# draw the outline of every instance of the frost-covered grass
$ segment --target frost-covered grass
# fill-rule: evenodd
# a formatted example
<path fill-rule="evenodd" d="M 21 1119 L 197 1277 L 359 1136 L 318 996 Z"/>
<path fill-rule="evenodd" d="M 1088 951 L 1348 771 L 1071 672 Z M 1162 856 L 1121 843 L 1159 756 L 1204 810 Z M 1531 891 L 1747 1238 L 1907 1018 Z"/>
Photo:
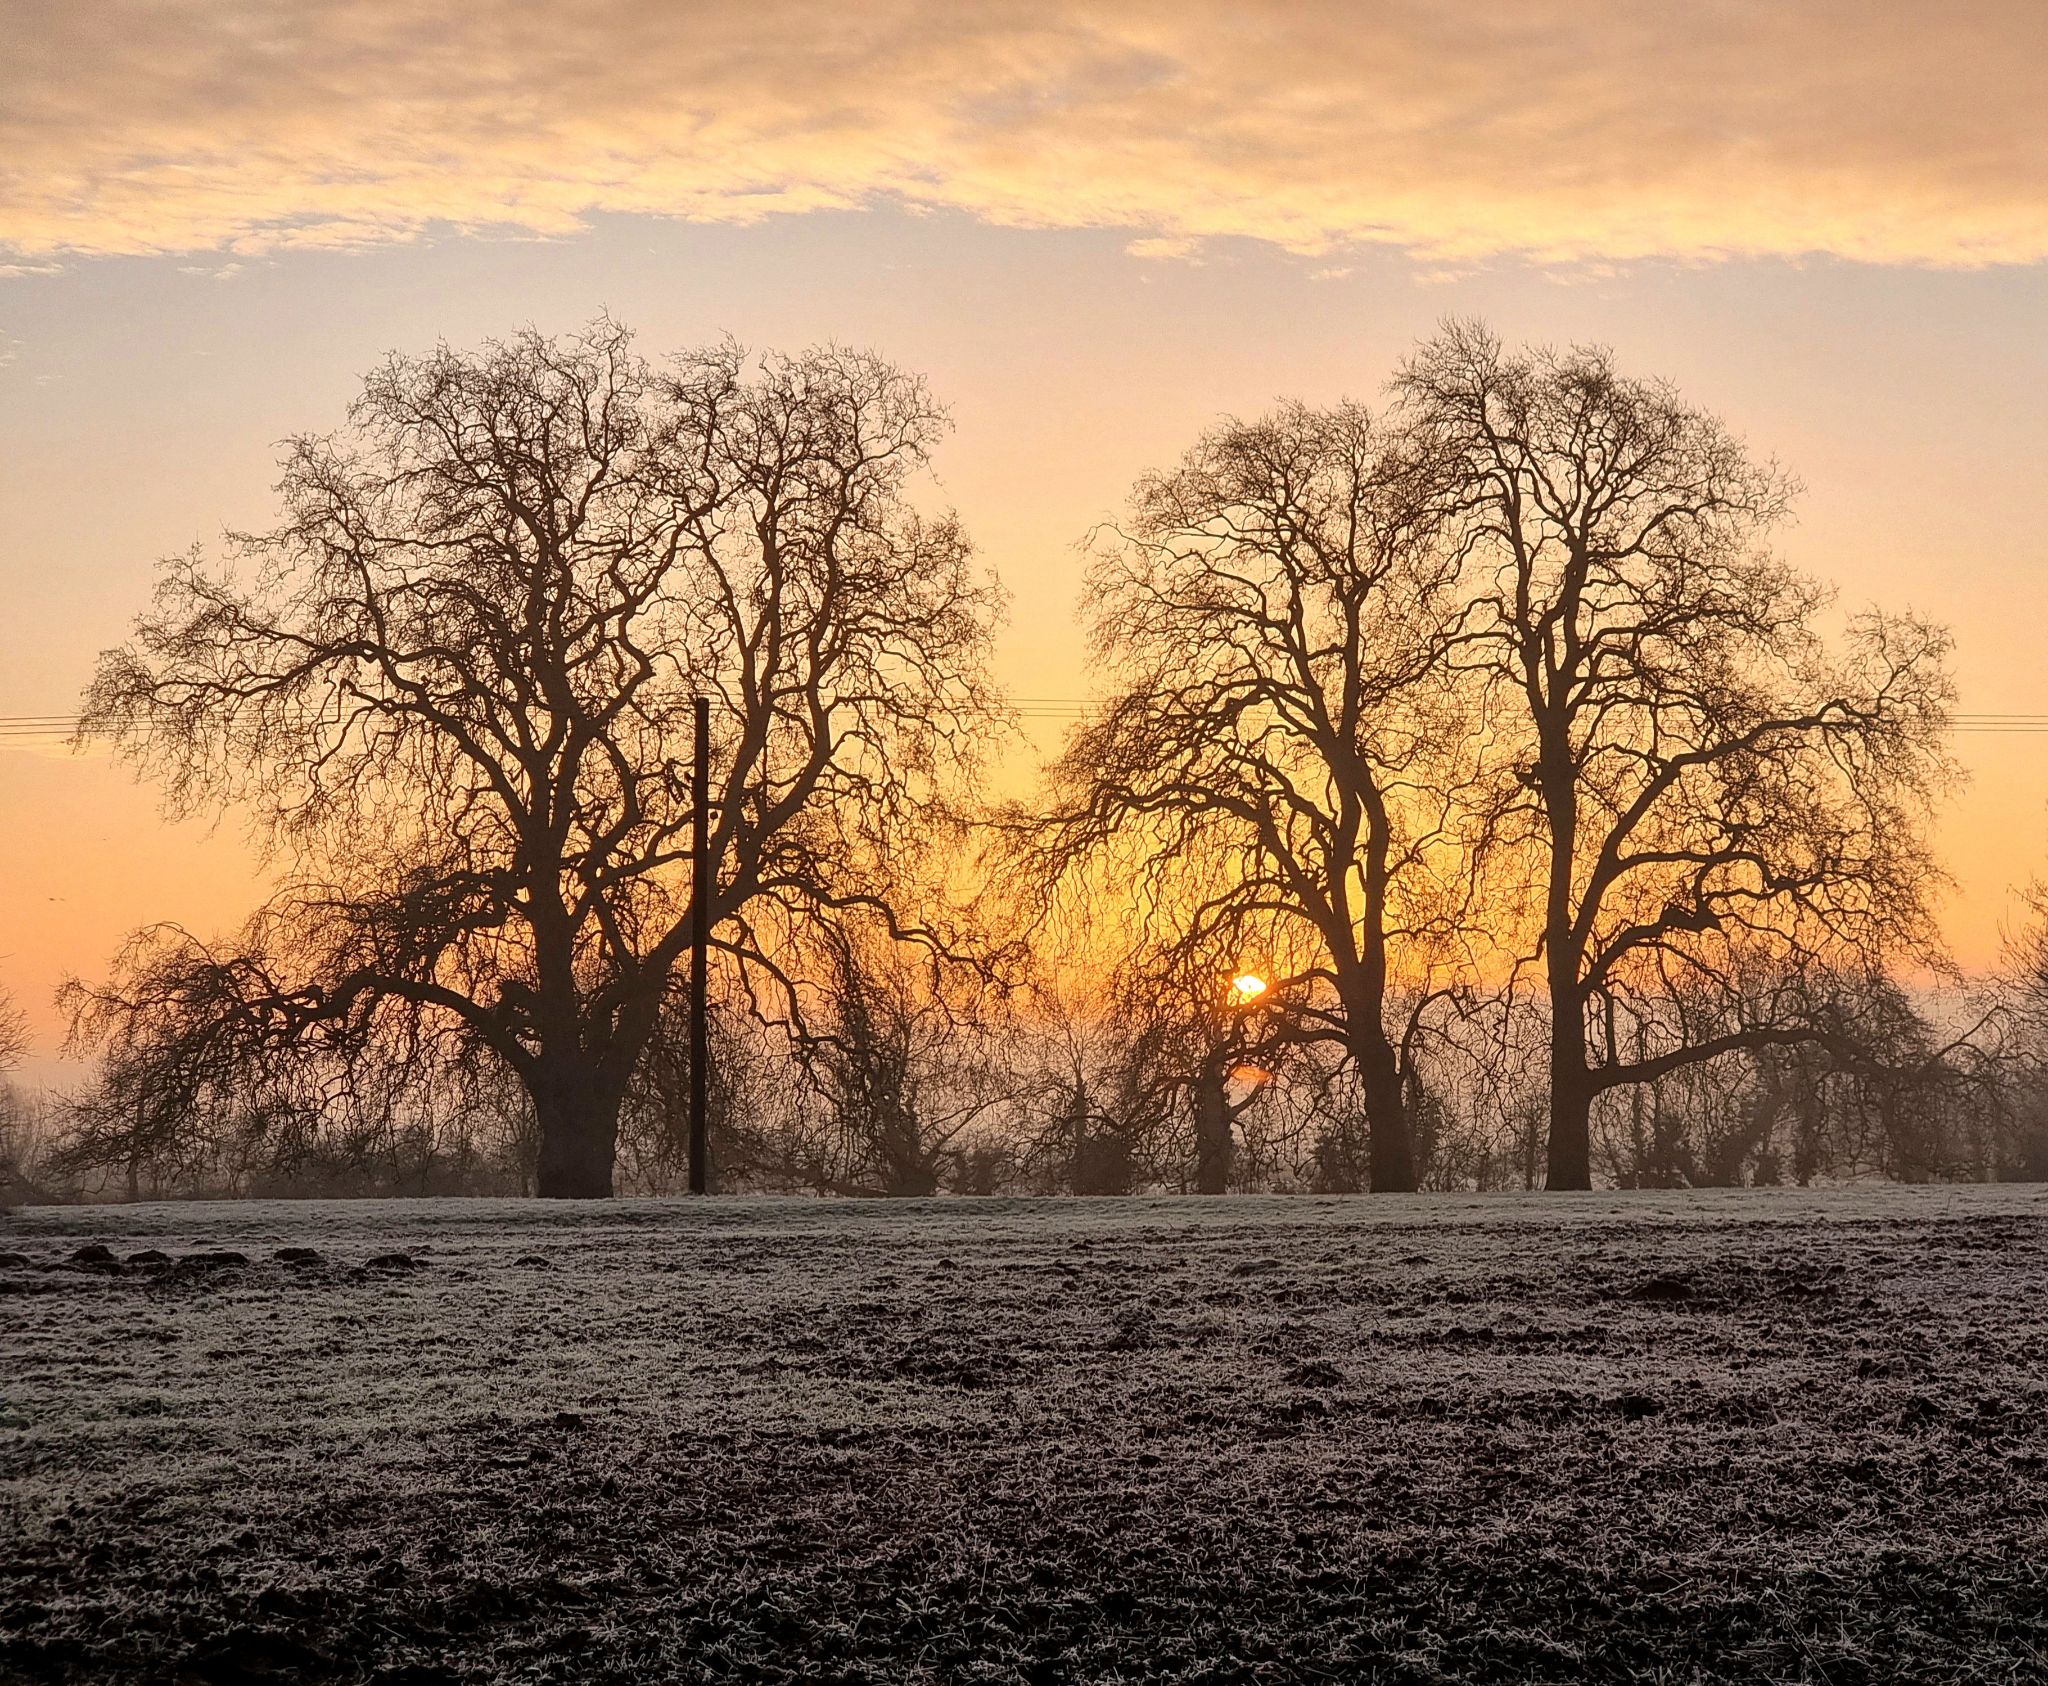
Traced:
<path fill-rule="evenodd" d="M 2048 1672 L 2048 1190 L 1975 1188 L 1468 1199 L 968 1202 L 274 1203 L 33 1210 L 0 1219 L 0 1288 L 0 1680 L 1152 1680 L 2043 1680 Z M 97 1244 L 116 1265 L 69 1262 Z"/>

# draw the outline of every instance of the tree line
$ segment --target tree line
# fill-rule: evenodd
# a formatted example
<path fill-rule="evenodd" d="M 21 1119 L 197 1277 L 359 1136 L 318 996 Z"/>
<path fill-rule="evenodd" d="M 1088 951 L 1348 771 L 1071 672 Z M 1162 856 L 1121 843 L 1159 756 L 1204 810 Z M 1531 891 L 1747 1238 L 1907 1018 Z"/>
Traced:
<path fill-rule="evenodd" d="M 1017 726 L 989 670 L 1002 595 L 929 480 L 946 416 L 920 379 L 864 352 L 749 358 L 730 343 L 652 363 L 604 319 L 582 333 L 388 358 L 334 432 L 289 443 L 276 528 L 171 560 L 128 642 L 102 656 L 80 726 L 161 786 L 169 813 L 238 812 L 265 844 L 272 893 L 232 935 L 150 926 L 63 1002 L 96 1076 L 39 1138 L 43 1176 L 102 1189 L 516 1188 L 569 1197 L 679 1184 L 689 1057 L 681 963 L 698 895 L 712 930 L 712 1149 L 717 1185 L 885 1193 L 1549 1186 L 2029 1173 L 2041 1156 L 2042 938 L 2020 938 L 2000 993 L 1937 1015 L 1926 985 L 1958 979 L 1935 930 L 1930 823 L 1957 773 L 1945 746 L 1954 692 L 1946 632 L 1909 613 L 1838 606 L 1770 548 L 1798 488 L 1714 417 L 1596 348 L 1509 348 L 1478 323 L 1450 323 L 1400 364 L 1379 407 L 1292 405 L 1213 427 L 1089 538 L 1085 621 L 1098 692 L 1027 798 L 991 799 L 987 774 Z M 710 698 L 709 874 L 692 872 L 691 710 Z"/>

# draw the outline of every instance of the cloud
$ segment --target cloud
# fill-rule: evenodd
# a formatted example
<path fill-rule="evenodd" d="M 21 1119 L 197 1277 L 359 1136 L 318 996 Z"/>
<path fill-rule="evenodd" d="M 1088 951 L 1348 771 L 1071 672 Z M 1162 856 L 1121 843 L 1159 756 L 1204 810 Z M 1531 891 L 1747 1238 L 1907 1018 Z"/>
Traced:
<path fill-rule="evenodd" d="M 1822 254 L 1893 264 L 1970 265 L 2048 257 L 2048 126 L 2038 119 L 2038 66 L 2048 59 L 2048 8 L 2032 0 L 1705 0 L 1521 0 L 1513 6 L 1270 0 L 862 0 L 482 0 L 429 7 L 416 0 L 104 0 L 26 8 L 0 61 L 0 247 L 24 263 L 75 253 L 261 253 L 370 246 L 443 229 L 561 237 L 603 212 L 724 221 L 879 204 L 967 213 L 1006 226 L 1115 228 L 1155 256 L 1221 236 L 1259 239 L 1312 257 L 1386 244 L 1441 266 L 1508 254 L 1552 263 Z"/>
<path fill-rule="evenodd" d="M 1150 236 L 1131 240 L 1125 247 L 1127 255 L 1137 258 L 1156 261 L 1183 261 L 1200 262 L 1201 240 L 1191 236 Z"/>

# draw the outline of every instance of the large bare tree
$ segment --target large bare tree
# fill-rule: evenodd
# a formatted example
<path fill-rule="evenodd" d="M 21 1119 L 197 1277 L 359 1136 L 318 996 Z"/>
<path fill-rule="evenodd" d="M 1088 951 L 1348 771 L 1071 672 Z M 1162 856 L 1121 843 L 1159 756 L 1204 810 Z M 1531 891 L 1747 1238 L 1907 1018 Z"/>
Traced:
<path fill-rule="evenodd" d="M 922 382 L 869 355 L 830 349 L 752 364 L 729 344 L 651 366 L 604 320 L 566 341 L 528 333 L 475 350 L 392 357 L 369 378 L 338 435 L 295 439 L 283 463 L 281 526 L 232 541 L 240 567 L 214 573 L 195 556 L 171 563 L 132 641 L 102 657 L 81 732 L 108 738 L 164 785 L 171 810 L 246 809 L 282 864 L 283 886 L 230 952 L 164 937 L 135 951 L 146 961 L 75 1000 L 85 1037 L 227 1062 L 308 1039 L 492 1055 L 516 1072 L 537 1116 L 539 1192 L 594 1197 L 611 1192 L 618 1115 L 691 927 L 689 718 L 694 695 L 712 698 L 711 915 L 721 948 L 739 952 L 822 911 L 875 902 L 873 863 L 917 846 L 996 716 L 984 676 L 994 601 L 954 520 L 918 514 L 910 492 L 944 421 Z"/>
<path fill-rule="evenodd" d="M 1444 541 L 1443 486 L 1432 464 L 1354 405 L 1321 410 L 1291 404 L 1260 420 L 1218 426 L 1173 469 L 1139 482 L 1126 521 L 1098 536 L 1090 580 L 1094 651 L 1113 689 L 1052 769 L 1051 813 L 1034 844 L 1048 877 L 1091 866 L 1096 882 L 1141 904 L 1123 911 L 1164 948 L 1160 963 L 1198 990 L 1250 961 L 1274 969 L 1302 1035 L 1339 1040 L 1356 1066 L 1369 1132 L 1370 1187 L 1395 1191 L 1416 1186 L 1391 998 L 1400 982 L 1416 983 L 1445 933 L 1446 888 L 1463 856 L 1449 829 L 1453 791 L 1477 742 L 1446 651 L 1457 628 L 1459 557 Z"/>
<path fill-rule="evenodd" d="M 1548 1186 L 1590 1186 L 1589 1114 L 1596 1095 L 1729 1053 L 1809 1040 L 1816 1032 L 1786 991 L 1787 1017 L 1684 1038 L 1649 1004 L 1680 991 L 1733 988 L 1737 961 L 1879 974 L 1894 957 L 1937 960 L 1927 893 L 1939 877 L 1924 842 L 1928 803 L 1952 775 L 1941 745 L 1951 698 L 1946 635 L 1914 617 L 1861 613 L 1832 644 L 1823 632 L 1828 593 L 1770 554 L 1765 541 L 1794 493 L 1788 478 L 1664 384 L 1624 377 L 1604 350 L 1509 352 L 1484 328 L 1453 324 L 1411 358 L 1396 383 L 1408 421 L 1463 480 L 1464 544 L 1473 557 L 1473 608 L 1461 655 L 1520 716 L 1517 811 L 1527 823 L 1535 938 L 1550 1009 Z"/>

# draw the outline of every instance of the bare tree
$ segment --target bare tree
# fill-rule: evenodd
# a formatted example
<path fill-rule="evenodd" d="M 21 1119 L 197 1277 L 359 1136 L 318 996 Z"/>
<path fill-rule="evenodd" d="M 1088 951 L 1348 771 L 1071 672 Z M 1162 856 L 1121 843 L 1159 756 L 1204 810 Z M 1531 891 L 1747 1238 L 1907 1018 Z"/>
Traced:
<path fill-rule="evenodd" d="M 283 525 L 233 540 L 239 574 L 174 560 L 130 643 L 103 656 L 81 731 L 113 738 L 139 768 L 162 779 L 173 812 L 246 806 L 288 877 L 233 953 L 185 945 L 74 999 L 82 1039 L 223 1059 L 318 1039 L 504 1062 L 529 1095 L 538 1128 L 538 1192 L 548 1196 L 610 1193 L 619 1114 L 690 928 L 688 724 L 693 694 L 713 699 L 711 915 L 721 950 L 742 956 L 827 910 L 871 903 L 872 861 L 914 847 L 940 817 L 948 778 L 971 769 L 995 711 L 983 676 L 994 603 L 954 520 L 919 516 L 909 493 L 944 420 L 922 383 L 870 355 L 827 349 L 752 366 L 729 344 L 650 367 L 612 322 L 561 342 L 529 332 L 482 349 L 393 358 L 369 377 L 341 435 L 293 440 L 282 467 Z"/>
<path fill-rule="evenodd" d="M 1012 1097 L 1016 1085 L 1003 1051 L 1000 1005 L 973 967 L 947 965 L 921 945 L 900 943 L 873 922 L 854 918 L 817 931 L 790 1028 L 803 1081 L 792 1097 L 794 1161 L 812 1188 L 840 1195 L 930 1196 L 938 1192 L 962 1150 Z"/>
<path fill-rule="evenodd" d="M 1693 1046 L 1735 1038 L 1737 1045 L 1717 1059 L 1682 1063 L 1659 1077 L 1608 1095 L 1596 1113 L 1595 1143 L 1617 1183 L 1627 1186 L 1736 1186 L 1877 1173 L 1909 1180 L 1978 1175 L 1998 1151 L 2012 1086 L 1996 1014 L 1967 1013 L 1944 1035 L 1931 1011 L 1895 981 L 1871 977 L 1863 967 L 1841 975 L 1802 961 L 1789 967 L 1769 952 L 1740 956 L 1724 977 L 1681 987 L 1652 1006 L 1660 1023 L 1634 1025 L 1632 1058 L 1661 1042 Z M 1799 1026 L 1801 1039 L 1739 1042 L 1744 1030 Z"/>
<path fill-rule="evenodd" d="M 263 939 L 246 930 L 235 944 L 211 947 L 179 927 L 151 927 L 133 936 L 116 959 L 119 990 L 66 987 L 77 1041 L 97 1052 L 95 1081 L 65 1104 L 66 1131 L 54 1164 L 73 1177 L 116 1176 L 125 1195 L 248 1193 L 512 1192 L 531 1189 L 532 1109 L 511 1069 L 477 1044 L 432 1052 L 410 1020 L 388 1014 L 364 1026 L 313 1022 L 289 1038 L 268 1034 L 256 1015 L 283 986 L 260 968 Z"/>
<path fill-rule="evenodd" d="M 1875 978 L 1900 953 L 1937 961 L 1927 890 L 1938 878 L 1924 842 L 1927 806 L 1952 775 L 1940 743 L 1951 698 L 1945 634 L 1909 616 L 1858 615 L 1837 651 L 1821 635 L 1826 593 L 1769 554 L 1763 541 L 1788 510 L 1792 483 L 1665 385 L 1622 377 L 1604 350 L 1508 352 L 1483 328 L 1455 324 L 1413 356 L 1396 383 L 1410 421 L 1463 477 L 1464 537 L 1480 576 L 1463 655 L 1522 716 L 1519 791 L 1500 817 L 1526 821 L 1536 938 L 1550 1009 L 1548 1186 L 1590 1186 L 1589 1114 L 1597 1095 L 1733 1051 L 1810 1039 L 1796 991 L 1782 997 L 1791 1017 L 1633 1048 L 1631 1022 L 1656 1022 L 1642 1003 L 1682 987 L 1726 988 L 1736 949 L 1768 951 L 1782 967 L 1857 969 Z"/>
<path fill-rule="evenodd" d="M 707 1134 L 711 1160 L 706 1177 L 713 1193 L 753 1186 L 766 1170 L 771 1178 L 779 1167 L 760 1127 L 766 1098 L 789 1085 L 787 1050 L 735 1001 L 731 978 L 723 976 L 708 1006 Z M 687 978 L 671 977 L 659 1017 L 621 1111 L 617 1182 L 636 1193 L 669 1193 L 688 1187 L 690 1112 L 690 1004 Z"/>
<path fill-rule="evenodd" d="M 1253 423 L 1228 422 L 1204 438 L 1173 471 L 1141 480 L 1126 523 L 1097 537 L 1090 583 L 1094 650 L 1115 688 L 1095 717 L 1080 728 L 1052 772 L 1051 813 L 1032 832 L 1035 866 L 1048 882 L 1092 869 L 1095 894 L 1135 894 L 1137 927 L 1160 948 L 1160 966 L 1198 988 L 1256 959 L 1286 985 L 1299 1033 L 1340 1042 L 1360 1076 L 1372 1189 L 1413 1189 L 1416 1180 L 1390 996 L 1404 975 L 1413 983 L 1459 927 L 1447 891 L 1467 852 L 1450 828 L 1464 758 L 1481 745 L 1445 653 L 1456 628 L 1459 557 L 1443 540 L 1443 486 L 1429 463 L 1353 405 L 1320 412 L 1295 404 Z"/>
<path fill-rule="evenodd" d="M 131 935 L 113 964 L 120 985 L 94 991 L 68 982 L 60 998 L 72 1013 L 74 1046 L 90 1046 L 99 1058 L 95 1083 L 71 1102 L 66 1161 L 77 1173 L 118 1171 L 130 1199 L 171 1188 L 201 1192 L 224 1180 L 222 1166 L 243 1161 L 261 1145 L 271 1166 L 286 1169 L 302 1154 L 334 1102 L 354 1113 L 354 1052 L 369 1052 L 377 1039 L 364 1024 L 345 1037 L 326 1024 L 310 1023 L 289 1041 L 267 1032 L 263 1004 L 288 992 L 265 968 L 260 927 L 231 948 L 215 948 L 176 926 L 158 926 Z M 365 1060 L 366 1073 L 385 1071 L 385 1061 Z"/>
<path fill-rule="evenodd" d="M 0 989 L 0 1210 L 19 1198 L 37 1193 L 30 1176 L 31 1164 L 39 1157 L 38 1122 L 34 1108 L 6 1079 L 23 1061 L 30 1046 L 29 1022 L 8 993 Z"/>
<path fill-rule="evenodd" d="M 1107 976 L 1090 969 L 1083 958 L 1091 946 L 1072 931 L 1037 932 L 1042 970 L 1012 1021 L 1019 1079 L 1008 1117 L 1018 1169 L 1036 1191 L 1123 1196 L 1154 1184 L 1186 1184 L 1194 1153 L 1182 1114 L 1202 1053 L 1183 1015 L 1168 1010 L 1151 975 Z"/>
<path fill-rule="evenodd" d="M 2009 931 L 2005 939 L 2001 983 L 2010 1010 L 2033 1047 L 2048 1053 L 2048 884 L 2036 883 L 2025 892 L 2026 917 L 2024 923 Z"/>
<path fill-rule="evenodd" d="M 1037 1189 L 1087 1195 L 1130 1194 L 1135 1184 L 1137 1144 L 1128 1120 L 1104 1106 L 1113 1087 L 1119 1038 L 1080 978 L 1049 965 L 1026 993 L 1024 1010 L 1018 1017 L 1015 1062 L 1019 1077 L 1008 1119 L 1013 1165 Z"/>
<path fill-rule="evenodd" d="M 2023 921 L 2007 930 L 2001 964 L 1995 985 L 2006 1042 L 2003 1052 L 2014 1124 L 2013 1174 L 2029 1180 L 2048 1180 L 2048 882 L 2037 881 L 2025 890 Z"/>
<path fill-rule="evenodd" d="M 27 1018 L 7 991 L 0 989 L 0 1078 L 19 1067 L 30 1047 L 30 1034 Z"/>

